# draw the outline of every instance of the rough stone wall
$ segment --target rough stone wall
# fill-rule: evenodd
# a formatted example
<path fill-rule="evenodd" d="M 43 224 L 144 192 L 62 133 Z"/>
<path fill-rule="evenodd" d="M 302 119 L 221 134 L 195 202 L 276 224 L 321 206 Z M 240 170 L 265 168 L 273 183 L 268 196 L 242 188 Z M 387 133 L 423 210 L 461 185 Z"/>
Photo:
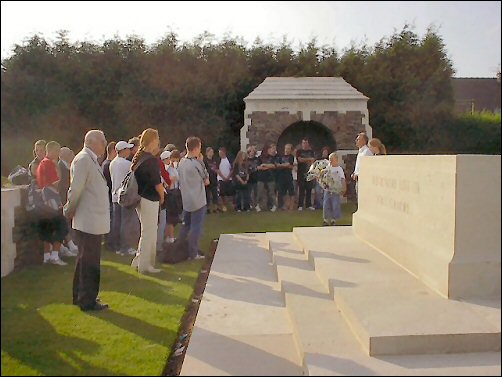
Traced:
<path fill-rule="evenodd" d="M 249 143 L 257 146 L 257 150 L 261 150 L 265 142 L 277 142 L 279 137 L 283 131 L 285 129 L 292 124 L 302 120 L 303 119 L 301 110 L 295 114 L 291 114 L 286 111 L 281 112 L 269 113 L 262 111 L 257 111 L 250 114 L 251 124 L 247 132 L 247 136 L 249 139 Z"/>
<path fill-rule="evenodd" d="M 37 222 L 33 215 L 25 210 L 27 198 L 27 188 L 21 188 L 21 205 L 15 208 L 15 220 L 14 227 L 12 231 L 13 238 L 13 242 L 16 243 L 16 257 L 14 263 L 15 271 L 27 265 L 39 265 L 43 263 L 43 243 L 38 239 Z"/>
<path fill-rule="evenodd" d="M 294 123 L 303 120 L 303 115 L 301 110 L 294 114 L 284 111 L 277 111 L 273 113 L 268 113 L 264 111 L 255 111 L 248 115 L 251 119 L 251 124 L 247 132 L 247 136 L 250 144 L 257 145 L 258 151 L 266 141 L 276 142 L 283 131 L 288 127 Z M 314 112 L 310 112 L 310 119 L 322 124 L 331 130 L 336 141 L 338 149 L 349 150 L 355 149 L 355 139 L 358 133 L 365 130 L 365 128 L 362 122 L 364 115 L 358 111 L 348 111 L 345 113 L 334 111 L 328 111 L 318 114 Z"/>
<path fill-rule="evenodd" d="M 321 123 L 331 130 L 336 141 L 338 149 L 348 150 L 355 149 L 355 139 L 358 133 L 365 130 L 362 120 L 365 115 L 358 111 L 348 111 L 345 113 L 334 111 L 326 111 L 323 113 L 318 114 L 312 111 L 310 115 L 311 120 Z"/>

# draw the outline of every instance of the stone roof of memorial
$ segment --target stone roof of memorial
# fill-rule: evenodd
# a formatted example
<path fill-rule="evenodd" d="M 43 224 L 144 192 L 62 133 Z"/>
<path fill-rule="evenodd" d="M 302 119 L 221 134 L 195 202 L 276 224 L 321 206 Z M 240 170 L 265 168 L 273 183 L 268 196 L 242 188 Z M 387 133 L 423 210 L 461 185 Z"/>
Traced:
<path fill-rule="evenodd" d="M 247 96 L 244 100 L 281 99 L 350 99 L 367 100 L 368 98 L 349 84 L 341 77 L 267 77 L 264 81 Z"/>

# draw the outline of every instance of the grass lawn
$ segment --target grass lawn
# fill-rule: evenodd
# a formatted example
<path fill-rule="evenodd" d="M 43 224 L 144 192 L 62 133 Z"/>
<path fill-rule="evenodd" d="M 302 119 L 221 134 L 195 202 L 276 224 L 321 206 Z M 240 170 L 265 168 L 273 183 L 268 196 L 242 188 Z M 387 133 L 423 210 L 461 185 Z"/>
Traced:
<path fill-rule="evenodd" d="M 64 267 L 49 265 L 28 267 L 2 279 L 2 292 L 1 305 L 2 375 L 161 375 L 174 343 L 185 309 L 189 304 L 202 261 L 185 262 L 174 266 L 163 265 L 161 273 L 148 276 L 136 274 L 128 264 L 130 258 L 104 251 L 102 259 L 100 298 L 110 305 L 110 310 L 98 313 L 82 312 L 75 306 L 71 305 L 71 295 L 74 259 L 69 259 L 69 265 Z M 207 216 L 201 248 L 207 250 L 212 240 L 222 233 L 261 232 L 268 231 L 291 231 L 294 226 L 320 226 L 322 222 L 321 211 L 296 212 L 211 214 Z M 355 208 L 351 203 L 343 206 L 344 217 L 339 221 L 339 225 L 351 225 L 351 215 Z"/>

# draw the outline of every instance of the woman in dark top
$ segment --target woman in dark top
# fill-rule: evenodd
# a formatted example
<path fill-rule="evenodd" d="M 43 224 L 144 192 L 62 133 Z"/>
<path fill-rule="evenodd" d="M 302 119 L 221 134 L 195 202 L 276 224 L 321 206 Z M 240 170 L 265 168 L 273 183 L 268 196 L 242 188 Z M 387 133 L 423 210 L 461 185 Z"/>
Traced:
<path fill-rule="evenodd" d="M 247 160 L 247 155 L 245 151 L 240 151 L 237 155 L 234 162 L 232 172 L 232 181 L 234 182 L 236 194 L 236 208 L 237 212 L 245 211 L 249 211 L 250 207 L 250 201 L 249 184 L 248 186 L 249 178 L 249 173 L 246 158 Z"/>
<path fill-rule="evenodd" d="M 276 150 L 276 145 L 272 143 L 265 143 L 263 150 L 257 161 L 258 181 L 258 204 L 256 207 L 257 212 L 268 209 L 268 203 L 271 202 L 272 206 L 271 211 L 274 212 L 277 208 L 276 201 L 275 188 Z"/>
<path fill-rule="evenodd" d="M 219 166 L 219 162 L 214 156 L 214 149 L 211 147 L 206 147 L 206 155 L 204 158 L 204 162 L 207 172 L 208 170 L 210 184 L 205 187 L 206 195 L 206 199 L 208 208 L 207 212 L 211 214 L 211 208 L 210 201 L 212 198 L 212 211 L 215 212 L 218 207 L 218 186 L 217 173 Z"/>
<path fill-rule="evenodd" d="M 153 273 L 160 272 L 160 270 L 155 268 L 157 235 L 158 226 L 159 204 L 162 205 L 164 201 L 164 188 L 161 182 L 161 177 L 160 168 L 158 160 L 155 156 L 158 152 L 160 148 L 160 143 L 158 131 L 150 128 L 143 131 L 140 140 L 140 146 L 132 161 L 131 169 L 134 173 L 138 186 L 138 193 L 141 197 L 141 201 L 136 209 L 141 225 L 141 235 L 139 243 L 138 252 L 131 264 L 133 267 L 137 267 L 140 273 L 148 272 Z"/>

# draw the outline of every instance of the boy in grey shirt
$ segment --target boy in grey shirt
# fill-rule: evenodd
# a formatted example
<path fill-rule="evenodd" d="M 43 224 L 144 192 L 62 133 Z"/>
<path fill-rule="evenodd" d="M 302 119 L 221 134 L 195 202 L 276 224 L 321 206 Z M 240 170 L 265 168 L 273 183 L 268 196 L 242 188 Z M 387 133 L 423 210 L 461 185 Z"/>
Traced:
<path fill-rule="evenodd" d="M 187 154 L 180 162 L 178 166 L 179 180 L 179 187 L 181 192 L 183 207 L 183 221 L 179 236 L 180 240 L 188 237 L 189 249 L 189 259 L 200 259 L 205 257 L 199 254 L 199 244 L 202 234 L 202 228 L 207 210 L 207 203 L 206 199 L 205 186 L 209 184 L 209 175 L 202 161 L 201 146 L 201 140 L 197 137 L 189 137 L 186 141 Z"/>

